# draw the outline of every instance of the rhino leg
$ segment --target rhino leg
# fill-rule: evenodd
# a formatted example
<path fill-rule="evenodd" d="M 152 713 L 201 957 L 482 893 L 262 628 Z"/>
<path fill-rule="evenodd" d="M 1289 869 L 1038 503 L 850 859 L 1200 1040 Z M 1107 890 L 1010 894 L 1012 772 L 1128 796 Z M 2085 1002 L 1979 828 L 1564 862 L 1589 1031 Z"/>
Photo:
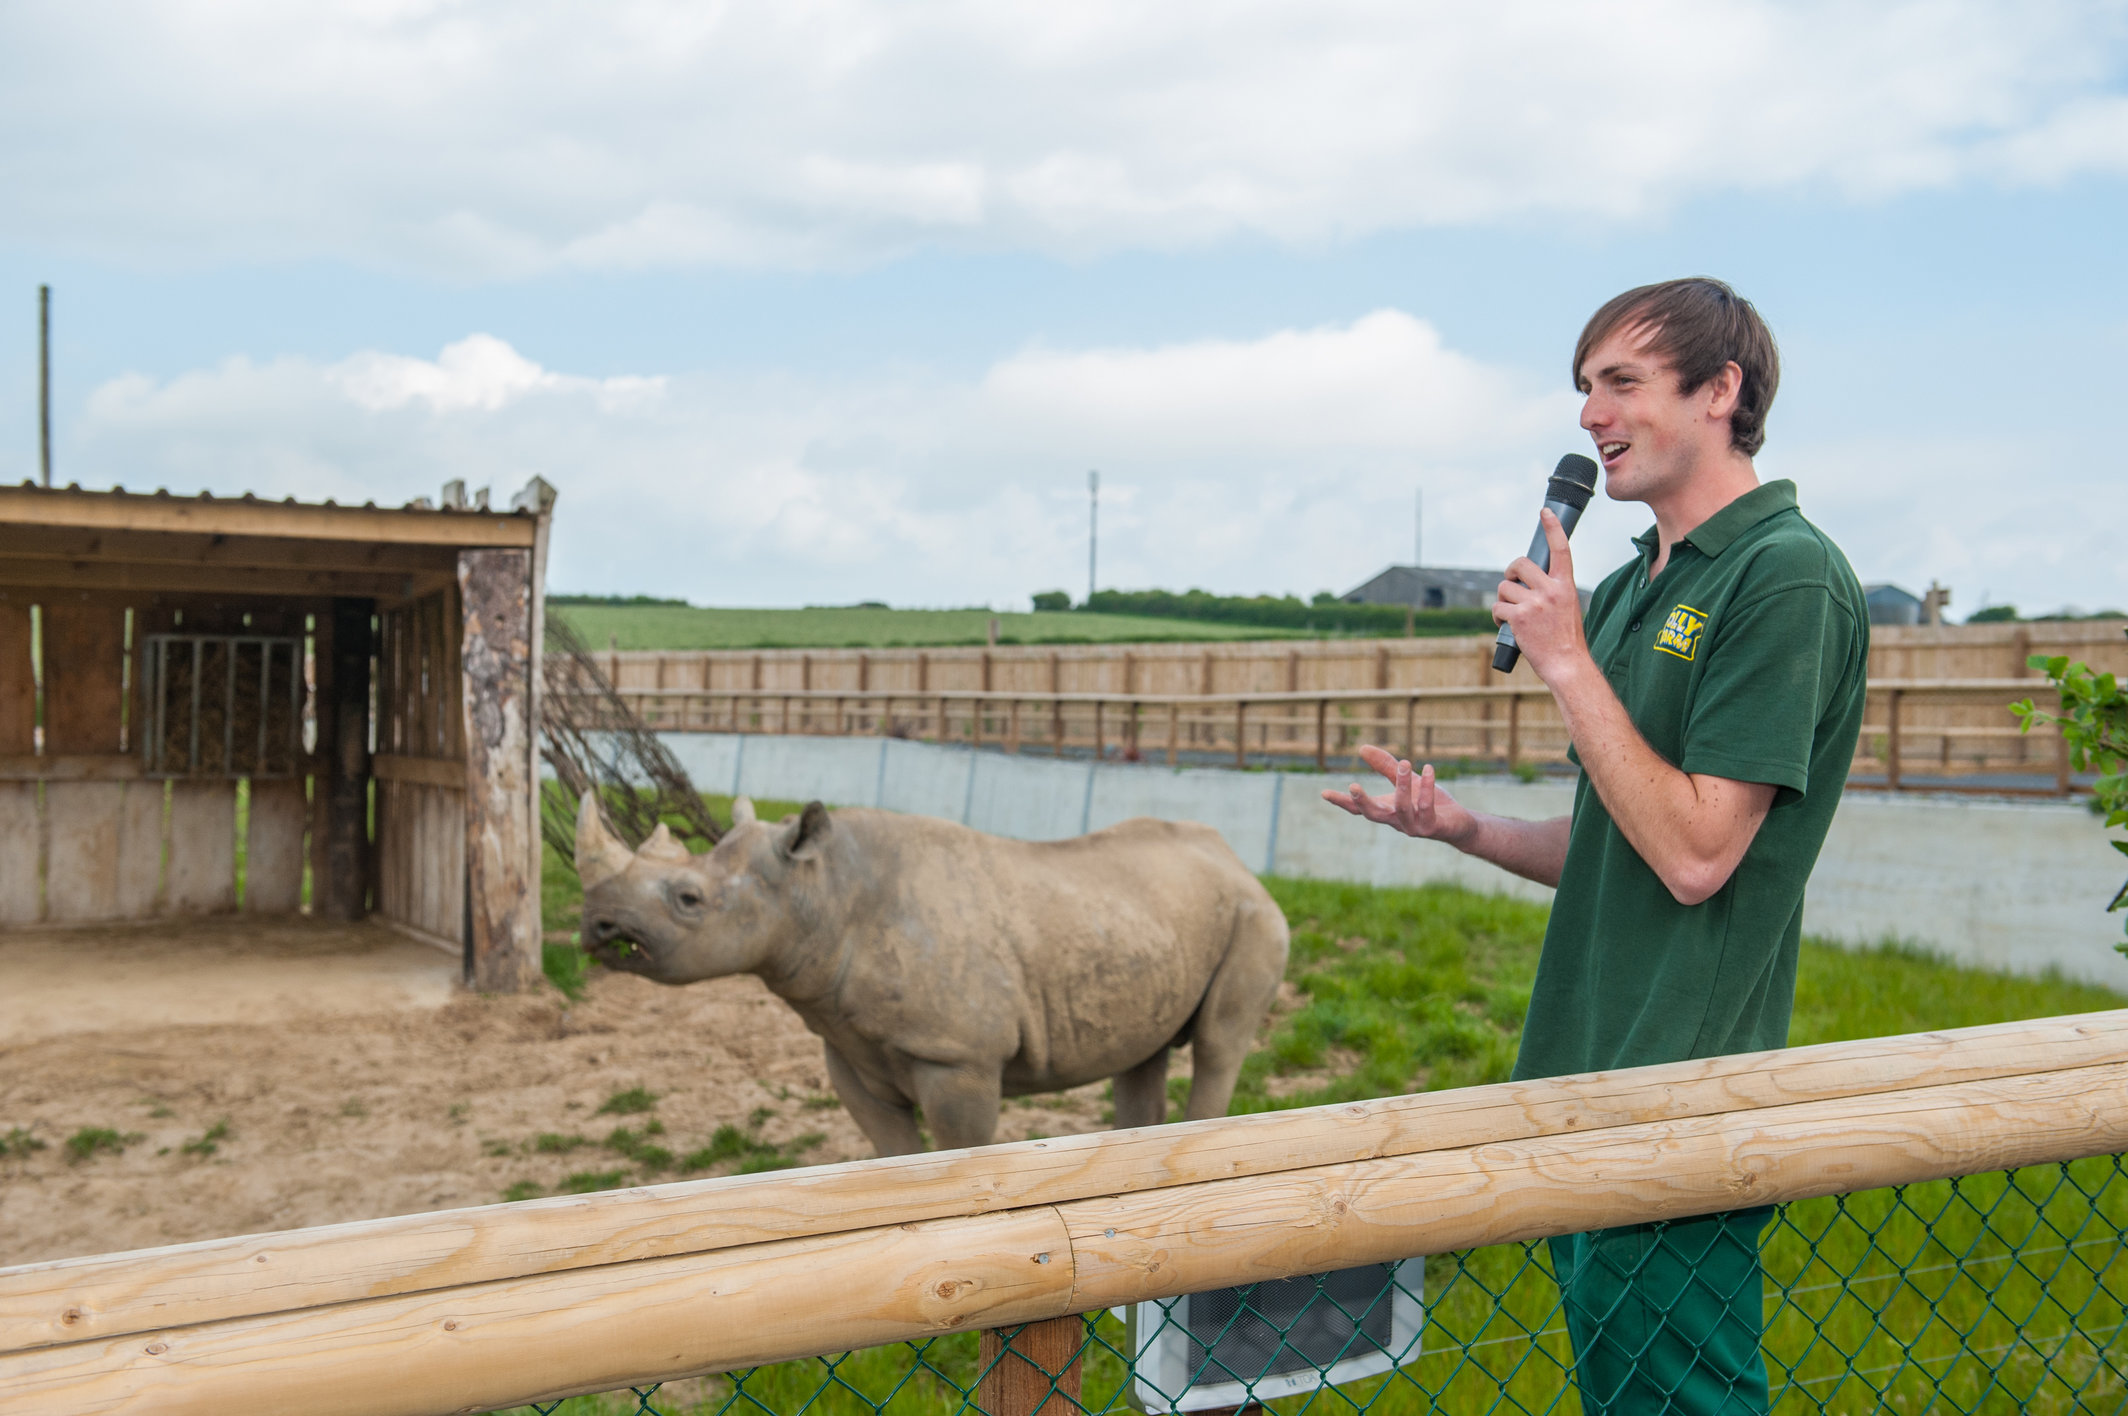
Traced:
<path fill-rule="evenodd" d="M 995 1137 L 1001 1094 L 1001 1076 L 998 1068 L 919 1062 L 912 1067 L 912 1081 L 926 1122 L 940 1149 L 953 1149 L 990 1144 Z"/>
<path fill-rule="evenodd" d="M 1121 1129 L 1162 1124 L 1167 1116 L 1166 1078 L 1169 1067 L 1170 1049 L 1163 1044 L 1150 1058 L 1113 1077 L 1115 1127 Z"/>
<path fill-rule="evenodd" d="M 1192 1025 L 1192 1084 L 1185 1117 L 1192 1121 L 1225 1115 L 1242 1065 L 1283 978 L 1290 943 L 1286 922 L 1273 911 L 1250 905 L 1241 912 L 1227 953 L 1214 975 Z"/>
<path fill-rule="evenodd" d="M 830 1082 L 845 1108 L 880 1156 L 914 1154 L 924 1150 L 912 1107 L 881 1100 L 867 1088 L 860 1075 L 831 1044 L 824 1048 Z"/>

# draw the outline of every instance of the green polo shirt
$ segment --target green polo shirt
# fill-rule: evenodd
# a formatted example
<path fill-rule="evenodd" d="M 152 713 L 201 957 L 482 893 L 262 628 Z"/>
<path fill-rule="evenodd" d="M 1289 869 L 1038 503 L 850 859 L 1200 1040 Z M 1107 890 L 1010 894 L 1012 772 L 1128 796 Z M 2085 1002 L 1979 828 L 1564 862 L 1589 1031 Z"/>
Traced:
<path fill-rule="evenodd" d="M 1551 914 L 1514 1076 L 1540 1077 L 1784 1047 L 1791 1015 L 1805 885 L 1840 799 L 1863 718 L 1869 621 L 1861 588 L 1841 551 L 1798 511 L 1792 482 L 1774 480 L 1738 498 L 1679 541 L 1660 575 L 1648 579 L 1660 543 L 1653 527 L 1634 543 L 1641 553 L 1596 589 L 1585 621 L 1590 651 L 1641 733 L 1660 756 L 1686 772 L 1775 785 L 1776 800 L 1733 875 L 1716 895 L 1696 906 L 1680 905 L 1622 835 L 1584 773 L 1577 788 L 1566 860 Z"/>

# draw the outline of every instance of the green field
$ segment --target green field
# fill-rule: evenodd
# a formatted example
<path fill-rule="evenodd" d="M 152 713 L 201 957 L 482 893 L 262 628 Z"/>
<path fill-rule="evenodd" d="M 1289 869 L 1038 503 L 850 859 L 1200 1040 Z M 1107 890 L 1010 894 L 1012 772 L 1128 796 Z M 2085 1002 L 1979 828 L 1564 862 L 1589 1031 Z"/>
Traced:
<path fill-rule="evenodd" d="M 2118 1295 L 2128 1288 L 2128 1180 L 2101 1159 L 2054 1167 L 1909 1187 L 1896 1205 L 1889 1191 L 1791 1204 L 1764 1244 L 1765 1268 L 1784 1300 L 1771 1311 L 1766 1341 L 1779 1411 L 1943 1409 L 2072 1412 L 2123 1398 L 2101 1363 L 2121 1364 L 2118 1348 L 2102 1356 L 2069 1332 L 2065 1313 L 2102 1336 L 2120 1324 Z M 1545 907 L 1444 885 L 1403 890 L 1277 878 L 1266 881 L 1294 930 L 1289 976 L 1299 1004 L 1279 1016 L 1245 1066 L 1233 1110 L 1256 1111 L 1504 1081 L 1515 1056 L 1546 921 Z M 1542 1246 L 1506 1245 L 1428 1260 L 1426 1357 L 1403 1375 L 1344 1388 L 1356 1404 L 1385 1416 L 1579 1409 L 1563 1391 L 1567 1351 Z M 1790 1043 L 1800 1045 L 2114 1008 L 2128 1000 L 2103 988 L 1954 967 L 1904 945 L 1859 952 L 1805 940 Z M 718 1382 L 705 1403 L 652 1404 L 663 1412 L 815 1412 L 822 1416 L 953 1416 L 977 1369 L 973 1334 L 819 1360 L 781 1364 Z M 1090 1409 L 1118 1408 L 1126 1370 L 1113 1351 L 1099 1347 L 1086 1358 L 1085 1399 Z M 544 883 L 549 928 L 573 927 L 578 895 L 573 873 L 550 855 Z M 634 1402 L 585 1397 L 563 1404 L 565 1416 L 633 1412 Z M 1120 1323 L 1100 1318 L 1099 1341 L 1121 1346 Z M 2079 1395 L 2060 1386 L 2061 1374 L 2093 1376 Z M 760 802 L 770 821 L 797 804 Z M 1305 1409 L 1352 1413 L 1343 1399 Z M 728 817 L 728 798 L 709 798 L 720 820 Z M 1983 1364 L 1968 1349 L 2005 1354 Z M 1885 1387 L 1884 1400 L 1850 1373 Z M 1268 1408 L 1297 1413 L 1298 1397 Z M 1172 1084 L 1176 1115 L 1187 1084 Z"/>
<path fill-rule="evenodd" d="M 843 607 L 796 609 L 726 609 L 671 605 L 558 605 L 549 610 L 564 617 L 592 649 L 663 650 L 777 648 L 834 648 L 937 647 L 985 644 L 991 618 L 999 621 L 1000 643 L 1019 644 L 1249 640 L 1325 637 L 1302 629 L 1280 629 L 1189 620 L 1070 612 L 996 613 L 983 609 L 931 610 Z"/>

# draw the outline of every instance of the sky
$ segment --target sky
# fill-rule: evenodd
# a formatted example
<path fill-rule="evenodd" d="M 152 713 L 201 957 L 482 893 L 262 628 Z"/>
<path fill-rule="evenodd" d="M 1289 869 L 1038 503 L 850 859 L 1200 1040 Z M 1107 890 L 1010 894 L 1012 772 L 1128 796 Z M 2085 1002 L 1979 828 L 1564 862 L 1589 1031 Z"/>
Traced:
<path fill-rule="evenodd" d="M 1788 479 L 1864 580 L 1951 587 L 1951 611 L 2128 608 L 2117 390 L 2128 334 L 2128 3 L 1852 3 L 1173 0 L 1170 4 L 754 3 L 169 0 L 0 10 L 0 481 L 37 476 L 36 286 L 52 285 L 55 482 L 399 504 L 460 477 L 504 500 L 534 474 L 559 488 L 551 590 L 677 596 L 705 605 L 1026 606 L 1034 591 L 1087 588 L 1087 471 L 1101 472 L 1099 584 L 1248 593 L 1343 591 L 1396 562 L 1501 567 L 1525 547 L 1546 471 L 1587 444 L 1566 365 L 1587 314 L 1622 288 L 1683 274 L 1719 275 L 1755 302 L 1781 342 L 1784 375 L 1758 472 Z M 1575 536 L 1584 585 L 1626 557 L 1646 510 L 1598 499 Z"/>

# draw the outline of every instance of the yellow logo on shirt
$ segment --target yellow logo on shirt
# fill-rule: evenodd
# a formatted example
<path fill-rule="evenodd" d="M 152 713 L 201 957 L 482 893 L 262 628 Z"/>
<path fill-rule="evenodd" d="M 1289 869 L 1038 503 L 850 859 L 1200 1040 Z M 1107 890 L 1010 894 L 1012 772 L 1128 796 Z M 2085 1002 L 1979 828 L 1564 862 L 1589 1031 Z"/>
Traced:
<path fill-rule="evenodd" d="M 1655 640 L 1654 648 L 1687 660 L 1693 660 L 1706 620 L 1704 613 L 1691 607 L 1680 604 L 1672 609 Z"/>

